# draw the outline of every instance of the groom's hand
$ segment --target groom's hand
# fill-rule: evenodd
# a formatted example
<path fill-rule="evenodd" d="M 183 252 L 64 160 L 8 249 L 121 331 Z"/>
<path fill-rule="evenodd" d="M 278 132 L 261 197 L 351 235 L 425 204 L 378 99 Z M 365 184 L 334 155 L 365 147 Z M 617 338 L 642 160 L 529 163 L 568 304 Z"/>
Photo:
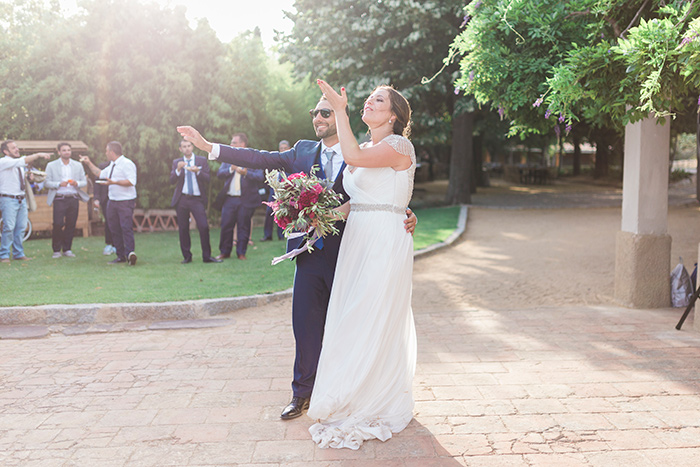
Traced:
<path fill-rule="evenodd" d="M 414 231 L 417 224 L 417 218 L 416 216 L 410 208 L 406 208 L 406 213 L 407 219 L 404 220 L 405 227 L 406 231 L 412 235 L 414 234 Z"/>
<path fill-rule="evenodd" d="M 194 128 L 190 126 L 178 126 L 177 131 L 182 135 L 183 139 L 192 143 L 196 147 L 208 153 L 212 153 L 213 145 L 203 138 L 201 134 Z"/>

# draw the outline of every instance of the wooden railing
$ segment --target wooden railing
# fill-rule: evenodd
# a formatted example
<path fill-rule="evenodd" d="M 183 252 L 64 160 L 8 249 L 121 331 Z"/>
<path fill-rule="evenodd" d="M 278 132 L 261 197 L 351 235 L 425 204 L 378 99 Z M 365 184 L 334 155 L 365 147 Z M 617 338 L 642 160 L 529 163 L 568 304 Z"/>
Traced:
<path fill-rule="evenodd" d="M 134 229 L 138 232 L 149 232 L 174 230 L 178 229 L 176 218 L 176 211 L 173 209 L 150 209 L 146 210 L 142 209 L 134 209 L 133 220 Z"/>

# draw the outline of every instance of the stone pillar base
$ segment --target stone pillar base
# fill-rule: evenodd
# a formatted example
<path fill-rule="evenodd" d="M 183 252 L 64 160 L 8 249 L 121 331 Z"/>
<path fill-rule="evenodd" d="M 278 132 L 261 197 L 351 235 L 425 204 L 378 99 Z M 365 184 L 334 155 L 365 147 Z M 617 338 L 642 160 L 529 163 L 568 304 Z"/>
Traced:
<path fill-rule="evenodd" d="M 619 231 L 616 238 L 615 291 L 615 299 L 624 306 L 635 308 L 663 308 L 670 307 L 670 260 L 672 239 L 669 235 L 635 234 L 624 231 Z"/>

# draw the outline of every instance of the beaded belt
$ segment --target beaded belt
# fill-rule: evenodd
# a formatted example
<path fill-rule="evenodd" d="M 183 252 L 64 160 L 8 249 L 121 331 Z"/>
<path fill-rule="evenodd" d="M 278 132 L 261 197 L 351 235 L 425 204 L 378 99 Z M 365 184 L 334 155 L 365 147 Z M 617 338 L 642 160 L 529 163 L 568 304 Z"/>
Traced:
<path fill-rule="evenodd" d="M 389 204 L 356 204 L 350 203 L 351 211 L 362 211 L 367 212 L 378 211 L 391 212 L 397 214 L 406 214 L 406 208 L 393 205 Z"/>
<path fill-rule="evenodd" d="M 25 198 L 25 195 L 19 195 L 1 194 L 0 192 L 0 197 L 5 197 L 13 199 L 22 200 Z"/>

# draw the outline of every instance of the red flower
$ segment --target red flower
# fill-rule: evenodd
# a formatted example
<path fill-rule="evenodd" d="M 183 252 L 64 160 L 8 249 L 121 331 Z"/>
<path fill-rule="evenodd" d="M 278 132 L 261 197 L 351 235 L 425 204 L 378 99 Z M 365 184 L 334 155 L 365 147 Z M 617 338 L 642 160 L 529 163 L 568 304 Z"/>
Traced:
<path fill-rule="evenodd" d="M 275 221 L 278 226 L 283 229 L 287 227 L 287 225 L 291 223 L 292 221 L 291 217 L 286 217 L 286 216 L 279 218 L 275 215 Z"/>
<path fill-rule="evenodd" d="M 299 199 L 298 203 L 300 208 L 306 208 L 311 206 L 317 203 L 319 195 L 316 191 L 312 189 L 313 190 L 307 190 L 301 193 Z"/>
<path fill-rule="evenodd" d="M 292 180 L 306 177 L 306 174 L 302 172 L 298 172 L 300 173 L 295 173 L 288 176 L 288 180 Z"/>

